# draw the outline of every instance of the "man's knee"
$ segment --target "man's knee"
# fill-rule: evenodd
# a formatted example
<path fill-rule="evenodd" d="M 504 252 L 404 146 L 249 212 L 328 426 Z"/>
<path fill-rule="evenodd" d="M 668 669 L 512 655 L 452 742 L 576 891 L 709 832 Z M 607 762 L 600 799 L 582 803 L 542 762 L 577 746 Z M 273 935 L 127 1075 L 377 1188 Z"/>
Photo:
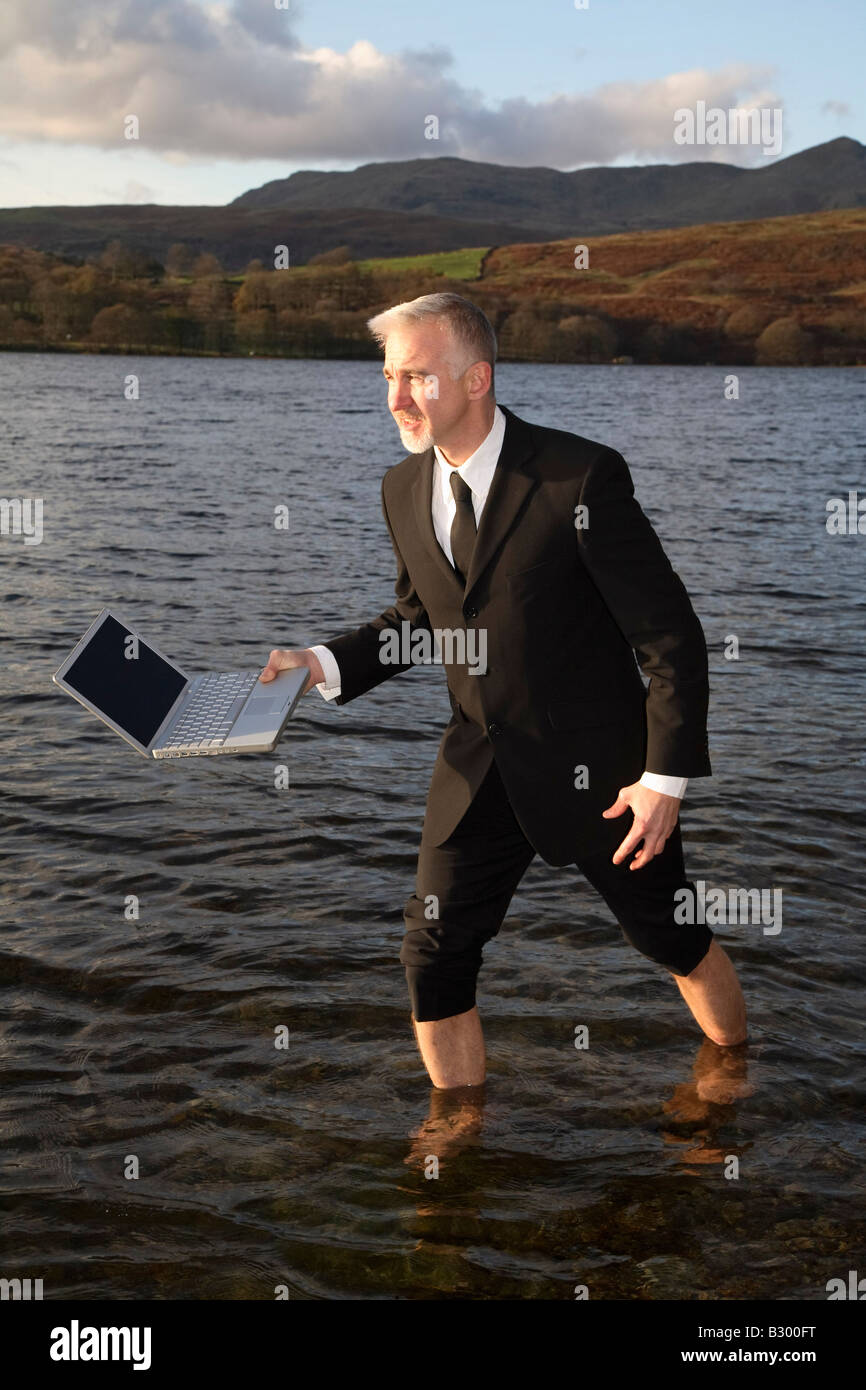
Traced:
<path fill-rule="evenodd" d="M 440 904 L 440 915 L 428 920 L 425 901 L 413 895 L 408 901 L 404 910 L 406 928 L 400 952 L 400 962 L 404 967 L 414 1019 L 420 1022 L 438 1021 L 466 1012 L 474 1007 L 477 979 L 482 959 L 483 935 L 460 919 L 461 914 L 448 909 L 448 904 Z"/>
<path fill-rule="evenodd" d="M 682 962 L 681 968 L 671 969 L 671 973 L 678 979 L 689 979 L 693 982 L 698 982 L 711 966 L 716 943 L 710 934 L 710 940 L 699 944 L 703 947 L 703 952 L 698 959 L 692 959 L 698 948 L 693 952 L 681 956 Z"/>
<path fill-rule="evenodd" d="M 675 977 L 688 977 L 704 962 L 713 941 L 712 933 L 708 927 L 690 925 L 679 928 L 648 931 L 637 928 L 621 927 L 625 940 L 644 956 L 664 968 Z"/>
<path fill-rule="evenodd" d="M 404 966 L 412 1012 L 413 1022 L 436 1022 L 467 1012 L 473 1008 L 476 1002 L 477 969 L 466 974 L 444 973 L 433 964 L 421 966 Z"/>

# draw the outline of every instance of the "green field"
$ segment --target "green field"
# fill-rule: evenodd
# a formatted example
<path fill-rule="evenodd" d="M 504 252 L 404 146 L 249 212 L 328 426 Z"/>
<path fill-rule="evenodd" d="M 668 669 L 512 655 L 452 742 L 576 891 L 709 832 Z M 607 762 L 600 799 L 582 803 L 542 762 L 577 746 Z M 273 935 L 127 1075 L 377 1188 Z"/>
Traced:
<path fill-rule="evenodd" d="M 355 262 L 360 270 L 373 272 L 382 271 L 416 271 L 434 274 L 441 274 L 456 280 L 475 280 L 479 277 L 482 260 L 489 247 L 463 248 L 455 251 L 402 257 L 366 259 Z"/>

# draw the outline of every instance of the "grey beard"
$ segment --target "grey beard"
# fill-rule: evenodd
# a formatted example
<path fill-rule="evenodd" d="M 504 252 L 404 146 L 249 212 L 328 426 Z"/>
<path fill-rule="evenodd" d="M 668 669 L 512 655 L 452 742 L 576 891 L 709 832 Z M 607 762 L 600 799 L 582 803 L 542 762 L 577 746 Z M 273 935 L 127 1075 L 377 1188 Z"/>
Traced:
<path fill-rule="evenodd" d="M 400 431 L 401 442 L 408 452 L 419 454 L 429 449 L 434 442 L 432 431 L 425 425 L 420 431 L 408 432 Z"/>

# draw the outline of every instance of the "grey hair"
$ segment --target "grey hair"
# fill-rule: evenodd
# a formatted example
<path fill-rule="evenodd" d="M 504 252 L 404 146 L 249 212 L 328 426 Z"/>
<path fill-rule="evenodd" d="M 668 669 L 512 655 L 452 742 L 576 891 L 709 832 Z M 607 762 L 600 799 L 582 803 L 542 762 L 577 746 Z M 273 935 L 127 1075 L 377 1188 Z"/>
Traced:
<path fill-rule="evenodd" d="M 369 319 L 366 326 L 383 349 L 388 335 L 397 328 L 420 322 L 440 319 L 444 321 L 456 351 L 447 357 L 452 378 L 456 380 L 476 361 L 485 361 L 491 365 L 491 393 L 493 389 L 493 370 L 497 352 L 496 336 L 490 321 L 480 308 L 456 292 L 436 292 L 398 304 Z"/>

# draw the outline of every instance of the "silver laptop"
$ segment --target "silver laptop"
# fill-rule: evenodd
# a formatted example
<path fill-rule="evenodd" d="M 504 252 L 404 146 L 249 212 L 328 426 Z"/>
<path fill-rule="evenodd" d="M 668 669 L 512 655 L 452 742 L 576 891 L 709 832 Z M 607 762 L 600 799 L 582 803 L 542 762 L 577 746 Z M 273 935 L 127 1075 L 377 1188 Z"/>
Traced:
<path fill-rule="evenodd" d="M 258 683 L 259 670 L 189 676 L 107 607 L 102 611 L 54 675 L 53 680 L 145 756 L 157 758 L 272 751 L 301 696 L 309 673 L 305 667 L 283 671 L 267 684 Z"/>

